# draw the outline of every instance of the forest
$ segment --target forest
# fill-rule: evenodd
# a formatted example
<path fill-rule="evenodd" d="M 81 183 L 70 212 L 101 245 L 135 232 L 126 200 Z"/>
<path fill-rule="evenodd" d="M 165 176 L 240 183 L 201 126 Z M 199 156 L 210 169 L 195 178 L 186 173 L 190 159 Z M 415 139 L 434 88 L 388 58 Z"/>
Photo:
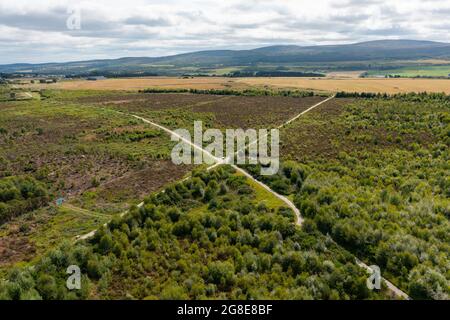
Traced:
<path fill-rule="evenodd" d="M 448 299 L 450 292 L 449 274 L 450 238 L 450 191 L 449 164 L 450 126 L 449 99 L 444 95 L 410 94 L 386 98 L 378 96 L 367 99 L 352 100 L 335 107 L 332 115 L 323 109 L 304 117 L 282 134 L 285 138 L 283 156 L 285 161 L 278 175 L 270 177 L 260 177 L 258 168 L 246 166 L 247 170 L 281 194 L 292 196 L 295 204 L 306 218 L 322 233 L 330 236 L 338 243 L 364 261 L 378 265 L 385 276 L 416 299 Z M 310 153 L 304 148 L 309 148 L 308 139 L 314 139 L 310 146 L 327 153 Z M 320 129 L 322 121 L 327 121 L 328 127 Z M 314 137 L 309 137 L 306 130 L 315 132 Z"/>
<path fill-rule="evenodd" d="M 366 285 L 366 273 L 356 266 L 353 256 L 310 227 L 301 230 L 293 224 L 293 212 L 281 206 L 263 202 L 268 198 L 267 193 L 261 197 L 243 176 L 239 176 L 230 167 L 220 167 L 210 172 L 195 172 L 192 179 L 171 185 L 162 192 L 148 197 L 141 208 L 134 207 L 124 218 L 115 217 L 107 226 L 100 229 L 92 239 L 74 244 L 65 243 L 45 255 L 32 267 L 12 270 L 0 286 L 0 297 L 4 299 L 80 299 L 94 298 L 123 299 L 361 299 L 386 298 L 385 291 L 369 291 Z M 69 291 L 65 285 L 67 276 L 66 270 L 69 265 L 78 265 L 83 273 L 81 290 Z"/>

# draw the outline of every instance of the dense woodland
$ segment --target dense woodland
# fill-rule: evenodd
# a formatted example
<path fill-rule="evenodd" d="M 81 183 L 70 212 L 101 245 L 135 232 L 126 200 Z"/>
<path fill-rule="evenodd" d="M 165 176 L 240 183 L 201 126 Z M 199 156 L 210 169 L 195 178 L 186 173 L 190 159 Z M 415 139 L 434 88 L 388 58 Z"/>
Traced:
<path fill-rule="evenodd" d="M 366 262 L 377 264 L 388 278 L 417 299 L 448 299 L 450 292 L 449 260 L 450 254 L 450 178 L 449 173 L 450 117 L 448 97 L 442 95 L 410 94 L 386 99 L 374 96 L 372 100 L 358 100 L 347 105 L 342 113 L 329 124 L 345 134 L 335 140 L 331 139 L 339 151 L 336 157 L 315 157 L 302 163 L 287 161 L 278 175 L 270 177 L 258 177 L 259 167 L 246 167 L 256 176 L 281 194 L 294 196 L 294 203 L 317 230 L 329 235 L 338 243 Z M 305 124 L 317 121 L 305 118 Z"/>
<path fill-rule="evenodd" d="M 247 183 L 245 178 L 237 175 L 230 168 L 222 167 L 208 173 L 202 172 L 195 173 L 192 179 L 172 185 L 163 192 L 148 198 L 142 208 L 134 208 L 124 218 L 116 218 L 105 228 L 100 229 L 89 242 L 80 242 L 75 245 L 67 243 L 52 251 L 36 263 L 33 268 L 14 269 L 0 286 L 0 297 L 11 299 L 70 299 L 101 298 L 192 299 L 221 298 L 242 299 L 362 299 L 382 297 L 382 293 L 368 291 L 366 284 L 367 275 L 354 262 L 353 256 L 335 245 L 333 241 L 308 227 L 302 231 L 293 224 L 294 216 L 291 210 L 266 204 L 267 196 L 262 197 Z M 79 265 L 83 274 L 81 291 L 68 291 L 65 286 L 67 277 L 66 268 L 73 264 Z"/>
<path fill-rule="evenodd" d="M 308 72 L 288 71 L 237 71 L 230 73 L 225 75 L 225 76 L 230 77 L 325 77 L 325 74 L 321 73 L 313 72 Z"/>

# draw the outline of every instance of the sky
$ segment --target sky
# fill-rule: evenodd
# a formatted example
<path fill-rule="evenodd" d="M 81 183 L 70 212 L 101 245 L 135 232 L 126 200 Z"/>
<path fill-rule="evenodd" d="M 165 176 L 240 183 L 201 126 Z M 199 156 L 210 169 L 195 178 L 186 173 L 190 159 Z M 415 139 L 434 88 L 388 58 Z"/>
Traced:
<path fill-rule="evenodd" d="M 224 49 L 247 49 L 280 44 L 312 45 L 341 44 L 383 39 L 411 39 L 450 42 L 450 0 L 307 0 L 209 0 L 127 0 L 123 1 L 113 0 L 80 1 L 64 0 L 0 0 L 0 64 L 55 62 L 142 56 L 155 57 L 201 50 Z"/>

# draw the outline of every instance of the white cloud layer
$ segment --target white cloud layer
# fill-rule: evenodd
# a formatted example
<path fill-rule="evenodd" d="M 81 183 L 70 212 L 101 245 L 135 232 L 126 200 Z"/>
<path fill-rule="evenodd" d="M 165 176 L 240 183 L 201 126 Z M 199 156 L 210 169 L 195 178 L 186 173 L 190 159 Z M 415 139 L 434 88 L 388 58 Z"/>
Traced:
<path fill-rule="evenodd" d="M 450 42 L 450 1 L 432 0 L 281 0 L 221 0 L 147 0 L 102 0 L 90 1 L 54 0 L 0 0 L 0 63 L 65 61 L 130 56 L 157 56 L 209 49 L 235 49 L 252 48 L 277 44 L 292 44 L 305 45 L 346 43 L 382 39 L 414 39 Z M 81 30 L 69 30 L 66 26 L 70 8 L 79 8 L 81 13 Z"/>

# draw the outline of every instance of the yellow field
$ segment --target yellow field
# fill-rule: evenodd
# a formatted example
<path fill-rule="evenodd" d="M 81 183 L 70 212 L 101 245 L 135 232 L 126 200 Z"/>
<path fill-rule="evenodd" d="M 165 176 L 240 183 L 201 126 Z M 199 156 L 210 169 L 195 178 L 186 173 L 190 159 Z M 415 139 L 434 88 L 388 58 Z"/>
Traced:
<path fill-rule="evenodd" d="M 46 84 L 30 85 L 35 88 L 56 88 L 72 90 L 77 89 L 108 90 L 128 90 L 135 91 L 151 87 L 168 88 L 216 89 L 243 89 L 253 87 L 301 89 L 334 92 L 340 91 L 357 92 L 375 92 L 386 93 L 419 92 L 425 91 L 432 92 L 444 92 L 450 95 L 450 80 L 440 79 L 407 79 L 343 78 L 236 78 L 206 77 L 186 79 L 165 77 L 151 77 L 147 78 L 110 79 L 94 81 L 79 80 L 71 81 L 64 81 L 54 84 Z"/>
<path fill-rule="evenodd" d="M 370 78 L 348 79 L 323 79 L 317 78 L 313 79 L 305 78 L 271 78 L 267 79 L 261 78 L 249 78 L 240 80 L 248 85 L 255 86 L 269 85 L 273 87 L 305 89 L 327 91 L 335 92 L 339 91 L 356 92 L 370 92 L 391 93 L 414 92 L 420 92 L 424 91 L 433 92 L 444 92 L 450 95 L 450 80 L 440 79 L 374 79 Z"/>
<path fill-rule="evenodd" d="M 151 87 L 166 88 L 178 88 L 201 89 L 214 89 L 237 88 L 244 88 L 249 86 L 242 83 L 238 83 L 235 79 L 215 77 L 203 77 L 186 79 L 174 77 L 144 77 L 142 78 L 131 78 L 111 79 L 92 81 L 83 80 L 65 81 L 59 82 L 55 84 L 43 84 L 31 85 L 32 87 L 45 88 L 55 88 L 72 90 L 77 89 L 108 90 L 130 90 L 135 91 Z"/>

